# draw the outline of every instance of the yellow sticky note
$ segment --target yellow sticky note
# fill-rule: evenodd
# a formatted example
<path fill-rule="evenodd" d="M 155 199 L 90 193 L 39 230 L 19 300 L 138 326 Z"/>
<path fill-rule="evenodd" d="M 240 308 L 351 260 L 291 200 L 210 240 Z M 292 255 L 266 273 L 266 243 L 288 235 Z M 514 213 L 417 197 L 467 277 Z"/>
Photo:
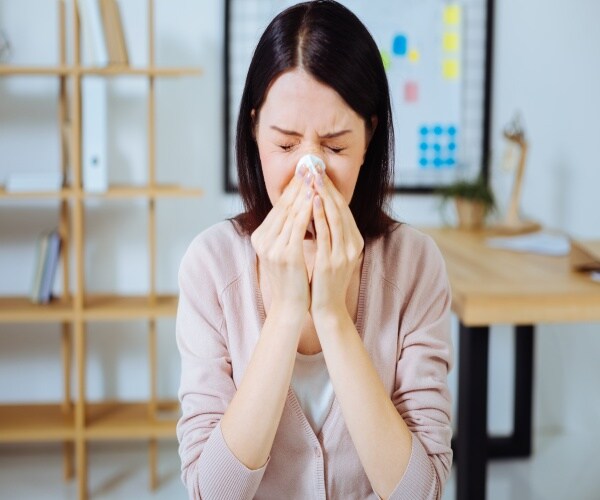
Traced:
<path fill-rule="evenodd" d="M 414 49 L 411 49 L 408 54 L 408 58 L 410 62 L 418 62 L 420 58 L 420 54 L 418 50 Z"/>
<path fill-rule="evenodd" d="M 456 25 L 460 23 L 461 14 L 461 10 L 460 6 L 455 4 L 456 5 L 449 5 L 444 7 L 443 18 L 445 24 L 452 25 Z"/>
<path fill-rule="evenodd" d="M 457 79 L 459 75 L 459 65 L 458 60 L 454 59 L 447 59 L 443 61 L 443 66 L 442 70 L 444 79 L 452 80 L 453 79 Z"/>
<path fill-rule="evenodd" d="M 456 52 L 459 48 L 459 37 L 457 33 L 444 33 L 443 38 L 443 48 L 445 52 Z"/>

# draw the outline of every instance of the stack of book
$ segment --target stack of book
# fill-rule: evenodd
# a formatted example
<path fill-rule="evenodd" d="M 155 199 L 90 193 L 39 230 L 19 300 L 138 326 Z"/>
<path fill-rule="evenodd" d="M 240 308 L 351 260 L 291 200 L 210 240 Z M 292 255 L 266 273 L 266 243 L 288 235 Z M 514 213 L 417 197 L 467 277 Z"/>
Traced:
<path fill-rule="evenodd" d="M 60 254 L 61 240 L 60 235 L 57 229 L 42 233 L 38 239 L 35 271 L 31 295 L 31 302 L 38 304 L 44 304 L 49 302 L 52 296 L 53 285 Z"/>
<path fill-rule="evenodd" d="M 129 65 L 128 56 L 121 17 L 116 0 L 83 0 L 80 4 L 83 29 L 85 43 L 89 50 L 89 56 L 97 66 L 118 65 Z"/>

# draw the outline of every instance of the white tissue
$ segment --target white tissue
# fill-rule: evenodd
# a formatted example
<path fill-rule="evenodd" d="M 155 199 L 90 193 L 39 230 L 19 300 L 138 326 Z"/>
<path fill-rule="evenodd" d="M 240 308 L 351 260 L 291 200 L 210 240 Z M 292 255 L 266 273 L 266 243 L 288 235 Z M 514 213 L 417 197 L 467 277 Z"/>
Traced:
<path fill-rule="evenodd" d="M 298 162 L 296 168 L 296 173 L 300 169 L 302 165 L 306 165 L 309 170 L 314 174 L 317 175 L 316 166 L 319 165 L 323 172 L 325 172 L 326 168 L 325 164 L 322 159 L 315 155 L 309 154 L 305 154 Z"/>

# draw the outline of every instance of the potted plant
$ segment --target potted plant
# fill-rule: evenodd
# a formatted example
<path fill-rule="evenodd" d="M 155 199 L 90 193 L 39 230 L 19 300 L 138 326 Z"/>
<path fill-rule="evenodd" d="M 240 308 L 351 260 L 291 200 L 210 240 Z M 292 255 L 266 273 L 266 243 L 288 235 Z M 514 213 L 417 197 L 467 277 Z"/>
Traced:
<path fill-rule="evenodd" d="M 435 193 L 441 196 L 441 208 L 443 209 L 450 199 L 454 199 L 458 217 L 459 227 L 465 229 L 477 229 L 482 227 L 486 218 L 496 207 L 495 197 L 491 188 L 482 176 L 480 176 L 474 180 L 458 180 L 451 184 L 438 189 Z"/>

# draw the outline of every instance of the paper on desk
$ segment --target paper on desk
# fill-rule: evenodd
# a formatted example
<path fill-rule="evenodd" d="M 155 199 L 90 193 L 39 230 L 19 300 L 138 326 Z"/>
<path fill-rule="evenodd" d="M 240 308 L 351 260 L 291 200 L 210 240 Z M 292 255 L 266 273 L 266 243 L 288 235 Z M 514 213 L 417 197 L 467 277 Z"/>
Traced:
<path fill-rule="evenodd" d="M 524 235 L 487 238 L 486 242 L 488 246 L 495 248 L 499 248 L 512 250 L 520 252 L 526 252 L 556 256 L 563 256 L 569 254 L 571 245 L 569 237 L 563 234 L 546 231 L 540 231 L 533 233 Z"/>

